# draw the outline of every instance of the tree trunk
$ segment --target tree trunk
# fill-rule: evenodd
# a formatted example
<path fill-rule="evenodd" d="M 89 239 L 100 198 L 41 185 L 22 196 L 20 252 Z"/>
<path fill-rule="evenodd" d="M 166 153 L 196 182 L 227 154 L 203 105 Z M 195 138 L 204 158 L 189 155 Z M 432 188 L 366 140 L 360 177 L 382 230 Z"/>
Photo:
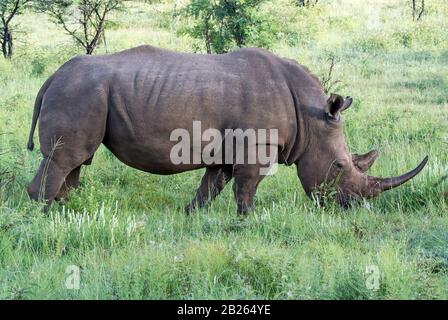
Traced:
<path fill-rule="evenodd" d="M 13 38 L 11 33 L 8 27 L 6 26 L 7 27 L 3 27 L 2 36 L 3 34 L 2 40 L 1 38 L 2 50 L 3 56 L 8 59 L 10 59 L 12 57 L 13 51 Z"/>
<path fill-rule="evenodd" d="M 421 8 L 416 20 L 419 21 L 421 18 L 425 10 L 425 1 L 423 0 L 421 0 Z"/>
<path fill-rule="evenodd" d="M 12 33 L 10 32 L 8 33 L 7 44 L 7 58 L 11 58 L 13 54 L 13 40 Z"/>
<path fill-rule="evenodd" d="M 417 0 L 412 0 L 412 9 L 413 21 L 415 21 L 416 7 L 416 3 L 415 1 Z"/>
<path fill-rule="evenodd" d="M 204 18 L 204 29 L 205 43 L 207 54 L 211 54 L 212 53 L 211 46 L 211 41 L 209 33 L 209 18 L 208 16 Z"/>
<path fill-rule="evenodd" d="M 5 35 L 4 33 L 1 41 L 2 47 L 2 51 L 4 58 L 7 58 L 7 47 L 6 34 Z"/>
<path fill-rule="evenodd" d="M 412 13 L 413 21 L 419 21 L 422 17 L 423 14 L 425 10 L 425 0 L 420 0 L 420 7 L 418 7 L 417 2 L 417 0 L 412 0 Z"/>

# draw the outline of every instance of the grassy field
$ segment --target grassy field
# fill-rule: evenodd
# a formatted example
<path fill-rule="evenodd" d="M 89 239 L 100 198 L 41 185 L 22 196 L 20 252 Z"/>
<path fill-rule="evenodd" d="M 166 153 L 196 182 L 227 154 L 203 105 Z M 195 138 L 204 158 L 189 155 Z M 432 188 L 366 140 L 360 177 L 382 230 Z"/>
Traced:
<path fill-rule="evenodd" d="M 49 214 L 43 214 L 39 205 L 29 201 L 25 187 L 34 174 L 41 159 L 40 151 L 28 152 L 26 146 L 35 95 L 42 84 L 64 61 L 83 52 L 43 15 L 27 12 L 18 18 L 23 32 L 12 61 L 0 60 L 0 299 L 169 299 L 266 298 L 289 299 L 448 299 L 448 181 L 442 179 L 448 172 L 448 3 L 443 0 L 427 1 L 427 11 L 420 23 L 413 22 L 410 7 L 405 0 L 362 1 L 352 0 L 323 0 L 311 9 L 297 8 L 286 0 L 273 0 L 262 7 L 278 24 L 273 51 L 279 55 L 295 59 L 321 77 L 328 68 L 327 56 L 333 54 L 337 60 L 333 78 L 343 81 L 338 93 L 354 97 L 354 106 L 344 114 L 346 139 L 352 152 L 364 152 L 377 147 L 381 154 L 370 173 L 383 176 L 401 173 L 414 167 L 426 154 L 430 155 L 428 166 L 412 182 L 347 211 L 334 207 L 318 208 L 303 193 L 294 167 L 281 167 L 277 174 L 264 180 L 257 191 L 257 210 L 243 220 L 238 219 L 230 186 L 208 208 L 190 216 L 183 214 L 183 207 L 192 199 L 203 171 L 167 176 L 150 175 L 124 166 L 103 146 L 96 154 L 92 165 L 82 170 L 82 187 L 72 194 L 70 201 L 52 206 Z M 99 47 L 97 53 L 113 52 L 145 43 L 180 51 L 192 51 L 195 41 L 178 31 L 189 22 L 177 14 L 186 1 L 161 1 L 154 4 L 127 2 L 127 11 L 116 14 L 107 35 L 107 46 Z M 75 291 L 66 287 L 70 266 L 80 266 L 80 289 Z"/>

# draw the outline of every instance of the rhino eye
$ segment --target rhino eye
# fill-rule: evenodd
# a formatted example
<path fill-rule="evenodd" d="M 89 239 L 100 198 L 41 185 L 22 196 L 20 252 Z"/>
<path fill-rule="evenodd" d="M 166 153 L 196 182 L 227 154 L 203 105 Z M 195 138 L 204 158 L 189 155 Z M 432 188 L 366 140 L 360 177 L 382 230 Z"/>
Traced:
<path fill-rule="evenodd" d="M 334 164 L 337 169 L 342 169 L 343 167 L 342 163 L 338 162 L 335 162 Z"/>

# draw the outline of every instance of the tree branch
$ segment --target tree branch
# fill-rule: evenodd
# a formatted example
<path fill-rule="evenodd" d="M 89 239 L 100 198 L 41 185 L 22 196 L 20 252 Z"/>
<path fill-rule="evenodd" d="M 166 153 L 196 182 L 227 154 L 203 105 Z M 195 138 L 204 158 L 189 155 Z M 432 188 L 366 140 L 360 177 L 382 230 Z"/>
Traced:
<path fill-rule="evenodd" d="M 12 19 L 16 14 L 19 8 L 20 2 L 20 0 L 15 0 L 13 9 L 12 10 L 10 14 L 6 20 L 5 25 L 7 26 L 10 22 Z"/>

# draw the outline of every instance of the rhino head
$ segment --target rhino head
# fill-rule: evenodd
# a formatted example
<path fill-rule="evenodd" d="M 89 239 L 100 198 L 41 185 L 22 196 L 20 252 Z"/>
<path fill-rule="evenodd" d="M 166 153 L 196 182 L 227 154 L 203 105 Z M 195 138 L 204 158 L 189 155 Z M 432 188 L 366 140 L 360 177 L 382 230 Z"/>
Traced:
<path fill-rule="evenodd" d="M 351 154 L 348 149 L 343 135 L 341 113 L 351 106 L 352 100 L 349 96 L 345 98 L 336 94 L 331 94 L 327 101 L 324 112 L 314 113 L 313 116 L 306 115 L 308 143 L 305 151 L 296 162 L 299 177 L 307 195 L 310 196 L 323 185 L 330 183 L 335 187 L 336 200 L 341 206 L 346 207 L 355 199 L 374 197 L 385 191 L 396 187 L 415 177 L 424 167 L 428 159 L 427 155 L 416 168 L 400 176 L 384 178 L 370 176 L 365 174 L 377 157 L 378 152 L 373 150 L 363 155 Z"/>

